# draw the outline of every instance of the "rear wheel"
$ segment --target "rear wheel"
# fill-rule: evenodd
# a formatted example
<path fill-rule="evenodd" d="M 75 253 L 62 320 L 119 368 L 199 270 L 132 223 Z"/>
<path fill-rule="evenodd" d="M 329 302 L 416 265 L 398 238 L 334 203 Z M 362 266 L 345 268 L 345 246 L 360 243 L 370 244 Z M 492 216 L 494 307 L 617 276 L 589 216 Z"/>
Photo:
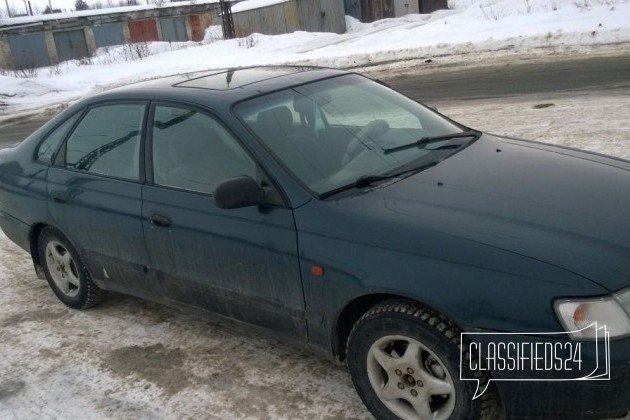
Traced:
<path fill-rule="evenodd" d="M 89 272 L 72 244 L 56 229 L 47 226 L 40 234 L 38 250 L 39 254 L 39 259 L 43 267 L 46 278 L 55 295 L 67 306 L 77 309 L 86 309 L 99 303 L 102 299 L 104 293 L 97 285 L 92 282 Z"/>
<path fill-rule="evenodd" d="M 478 419 L 495 417 L 496 395 L 490 391 L 474 401 L 475 381 L 459 381 L 459 356 L 460 330 L 446 318 L 413 302 L 389 301 L 373 307 L 355 324 L 348 341 L 347 361 L 355 387 L 363 402 L 377 419 Z M 488 378 L 480 377 L 480 382 L 485 383 Z"/>

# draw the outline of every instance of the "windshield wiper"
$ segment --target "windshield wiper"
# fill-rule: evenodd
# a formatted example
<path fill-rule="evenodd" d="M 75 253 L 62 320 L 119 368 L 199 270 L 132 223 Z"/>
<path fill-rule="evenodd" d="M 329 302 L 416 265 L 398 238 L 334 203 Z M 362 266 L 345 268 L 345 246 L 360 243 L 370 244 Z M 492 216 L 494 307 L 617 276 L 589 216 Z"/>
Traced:
<path fill-rule="evenodd" d="M 377 182 L 392 179 L 403 179 L 420 172 L 430 167 L 437 165 L 442 160 L 434 160 L 418 167 L 401 171 L 379 175 L 363 175 L 356 179 L 353 183 L 345 185 L 324 193 L 319 196 L 322 199 L 329 197 L 343 191 L 362 188 L 370 186 Z"/>
<path fill-rule="evenodd" d="M 320 198 L 323 199 L 336 194 L 340 192 L 345 191 L 351 189 L 357 189 L 367 187 L 377 182 L 389 179 L 396 178 L 400 177 L 400 174 L 388 174 L 386 175 L 365 175 L 361 176 L 355 181 L 351 183 L 334 189 L 324 193 L 320 195 Z"/>
<path fill-rule="evenodd" d="M 411 143 L 407 144 L 386 149 L 383 150 L 385 155 L 408 149 L 416 147 L 421 147 L 433 143 L 456 138 L 471 137 L 478 138 L 481 134 L 481 132 L 476 130 L 470 130 L 462 132 L 437 136 L 423 137 L 418 140 Z"/>

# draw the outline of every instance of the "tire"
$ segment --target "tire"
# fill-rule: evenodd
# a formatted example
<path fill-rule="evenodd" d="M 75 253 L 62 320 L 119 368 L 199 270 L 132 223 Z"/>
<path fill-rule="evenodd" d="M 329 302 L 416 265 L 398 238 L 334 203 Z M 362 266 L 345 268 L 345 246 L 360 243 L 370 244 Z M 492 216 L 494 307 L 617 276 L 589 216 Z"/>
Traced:
<path fill-rule="evenodd" d="M 38 243 L 39 260 L 42 266 L 49 285 L 60 301 L 71 308 L 83 310 L 91 307 L 101 302 L 105 293 L 94 283 L 83 261 L 74 247 L 58 230 L 51 227 L 46 227 L 41 232 Z"/>
<path fill-rule="evenodd" d="M 379 420 L 402 419 L 484 419 L 497 417 L 498 401 L 496 392 L 492 385 L 482 397 L 472 400 L 476 387 L 476 381 L 459 381 L 460 345 L 460 330 L 445 317 L 414 302 L 397 300 L 384 302 L 373 307 L 358 320 L 350 334 L 347 347 L 347 361 L 354 385 L 361 399 L 373 415 Z M 489 378 L 480 376 L 480 386 L 485 384 Z"/>

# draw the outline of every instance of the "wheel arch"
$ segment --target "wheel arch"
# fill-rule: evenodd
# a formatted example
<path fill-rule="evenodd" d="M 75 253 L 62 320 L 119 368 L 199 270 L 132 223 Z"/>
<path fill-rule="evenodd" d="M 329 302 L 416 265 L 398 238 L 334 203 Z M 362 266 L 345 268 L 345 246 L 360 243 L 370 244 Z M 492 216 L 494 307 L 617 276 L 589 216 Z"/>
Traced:
<path fill-rule="evenodd" d="M 61 235 L 77 249 L 74 243 L 69 239 L 67 235 L 56 226 L 45 222 L 36 222 L 31 227 L 29 234 L 29 245 L 31 256 L 38 279 L 45 279 L 44 271 L 39 256 L 39 252 L 38 250 L 40 237 L 44 229 L 49 227 L 53 229 Z"/>
<path fill-rule="evenodd" d="M 29 234 L 29 242 L 30 252 L 36 274 L 39 279 L 45 279 L 44 271 L 39 258 L 38 245 L 39 247 L 39 240 L 41 233 L 46 227 L 50 226 L 49 224 L 41 222 L 32 225 Z"/>
<path fill-rule="evenodd" d="M 336 359 L 340 362 L 346 359 L 347 341 L 351 331 L 356 322 L 372 307 L 385 301 L 394 299 L 406 301 L 412 301 L 422 306 L 437 312 L 441 312 L 421 301 L 410 297 L 392 293 L 371 293 L 373 294 L 362 295 L 355 298 L 346 304 L 346 305 L 339 313 L 333 325 L 332 338 L 333 351 Z"/>
<path fill-rule="evenodd" d="M 432 305 L 415 297 L 399 294 L 394 292 L 390 293 L 384 292 L 376 292 L 357 296 L 349 301 L 338 314 L 334 322 L 332 330 L 332 348 L 334 356 L 339 362 L 345 361 L 347 341 L 351 331 L 354 325 L 364 313 L 374 306 L 388 300 L 392 300 L 411 301 L 425 308 L 441 314 L 463 331 L 465 328 L 451 312 L 439 309 Z"/>

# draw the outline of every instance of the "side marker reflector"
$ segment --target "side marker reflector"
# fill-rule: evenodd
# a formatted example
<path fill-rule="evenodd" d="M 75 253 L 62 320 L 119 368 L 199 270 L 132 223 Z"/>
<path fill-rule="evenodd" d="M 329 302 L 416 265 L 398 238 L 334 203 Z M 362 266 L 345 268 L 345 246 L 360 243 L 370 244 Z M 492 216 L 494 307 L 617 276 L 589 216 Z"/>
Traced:
<path fill-rule="evenodd" d="M 324 268 L 318 265 L 314 265 L 312 266 L 311 267 L 311 274 L 315 277 L 323 277 L 325 273 L 325 272 Z"/>

